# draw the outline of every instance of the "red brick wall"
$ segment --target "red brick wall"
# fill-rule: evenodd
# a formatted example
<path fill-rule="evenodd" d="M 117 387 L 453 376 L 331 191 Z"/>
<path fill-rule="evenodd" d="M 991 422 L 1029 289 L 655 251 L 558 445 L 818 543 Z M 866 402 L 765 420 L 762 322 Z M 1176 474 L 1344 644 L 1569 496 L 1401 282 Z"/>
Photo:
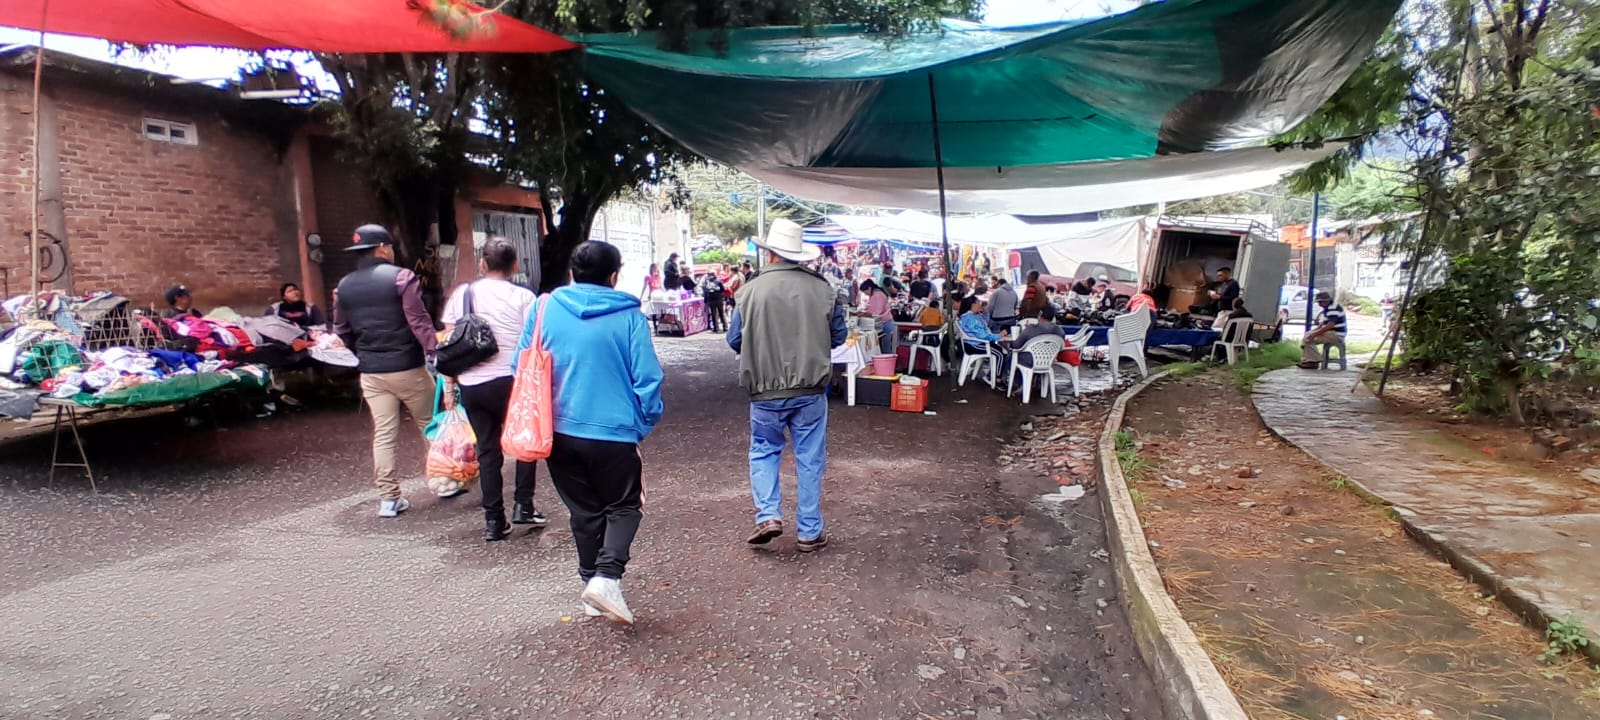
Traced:
<path fill-rule="evenodd" d="M 183 283 L 192 288 L 198 308 L 227 304 L 242 312 L 256 312 L 272 301 L 281 282 L 299 280 L 295 217 L 288 170 L 270 139 L 255 132 L 232 128 L 212 112 L 185 108 L 167 99 L 124 90 L 103 91 L 62 80 L 52 82 L 47 72 L 47 91 L 56 103 L 63 196 L 75 289 L 80 292 L 111 289 L 142 303 L 161 305 L 161 295 L 170 284 Z M 32 169 L 30 88 L 13 76 L 0 84 L 0 228 L 0 267 L 8 268 L 12 293 L 27 288 L 28 263 L 21 231 L 27 229 Z M 194 123 L 199 145 L 191 146 L 146 140 L 141 130 L 144 117 Z"/>

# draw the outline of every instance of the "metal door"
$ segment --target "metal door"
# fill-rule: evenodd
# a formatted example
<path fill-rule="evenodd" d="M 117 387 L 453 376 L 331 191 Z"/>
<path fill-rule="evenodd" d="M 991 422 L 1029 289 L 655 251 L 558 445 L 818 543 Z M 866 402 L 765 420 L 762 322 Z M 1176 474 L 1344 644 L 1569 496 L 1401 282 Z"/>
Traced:
<path fill-rule="evenodd" d="M 540 248 L 542 237 L 542 219 L 538 214 L 480 210 L 474 210 L 473 215 L 473 231 L 505 237 L 517 248 L 519 261 L 518 273 L 512 278 L 513 283 L 538 291 L 541 279 Z M 475 247 L 472 256 L 474 266 L 481 255 L 480 248 Z"/>
<path fill-rule="evenodd" d="M 1271 323 L 1276 318 L 1280 293 L 1289 264 L 1290 248 L 1287 243 L 1248 237 L 1241 242 L 1240 282 L 1246 308 L 1258 322 Z"/>

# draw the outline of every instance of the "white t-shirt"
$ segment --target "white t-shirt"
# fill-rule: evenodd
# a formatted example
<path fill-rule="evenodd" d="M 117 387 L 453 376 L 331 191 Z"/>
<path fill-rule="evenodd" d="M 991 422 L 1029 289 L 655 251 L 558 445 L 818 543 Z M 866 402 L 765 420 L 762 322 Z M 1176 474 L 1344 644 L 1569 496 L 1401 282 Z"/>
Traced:
<path fill-rule="evenodd" d="M 474 386 L 512 375 L 511 366 L 524 323 L 537 298 L 532 291 L 504 280 L 484 278 L 473 282 L 473 312 L 488 321 L 494 335 L 499 351 L 496 355 L 476 366 L 461 373 L 456 379 L 461 385 Z M 460 322 L 464 314 L 464 296 L 466 285 L 455 290 L 445 307 L 442 320 L 447 326 Z"/>

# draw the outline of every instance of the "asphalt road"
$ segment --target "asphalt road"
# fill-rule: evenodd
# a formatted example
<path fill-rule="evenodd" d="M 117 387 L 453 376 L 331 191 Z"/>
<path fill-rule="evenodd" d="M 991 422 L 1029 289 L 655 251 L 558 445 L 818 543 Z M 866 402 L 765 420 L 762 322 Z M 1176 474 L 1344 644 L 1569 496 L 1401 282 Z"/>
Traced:
<path fill-rule="evenodd" d="M 801 557 L 788 534 L 767 552 L 743 546 L 753 518 L 746 480 L 747 403 L 733 381 L 734 358 L 714 336 L 659 342 L 669 375 L 666 419 L 645 445 L 646 515 L 624 588 L 640 622 L 630 630 L 584 619 L 576 610 L 579 587 L 565 513 L 541 469 L 536 499 L 553 521 L 549 529 L 485 545 L 475 495 L 440 502 L 411 481 L 413 509 L 399 520 L 379 520 L 371 488 L 368 419 L 347 405 L 191 431 L 171 415 L 92 427 L 87 439 L 102 480 L 99 496 L 74 477 L 44 484 L 49 444 L 36 438 L 0 446 L 0 624 L 5 636 L 0 662 L 0 718 L 498 718 L 1155 718 L 1160 704 L 1115 602 L 1109 568 L 1091 554 L 1105 545 L 1096 502 L 1078 502 L 1059 520 L 1033 501 L 1052 481 L 993 469 L 1000 443 L 1026 417 L 1019 406 L 983 389 L 964 393 L 970 404 L 939 403 L 937 417 L 832 405 L 826 510 L 832 547 Z M 420 471 L 422 440 L 410 438 L 404 461 Z M 792 512 L 792 460 L 787 461 L 787 506 Z"/>

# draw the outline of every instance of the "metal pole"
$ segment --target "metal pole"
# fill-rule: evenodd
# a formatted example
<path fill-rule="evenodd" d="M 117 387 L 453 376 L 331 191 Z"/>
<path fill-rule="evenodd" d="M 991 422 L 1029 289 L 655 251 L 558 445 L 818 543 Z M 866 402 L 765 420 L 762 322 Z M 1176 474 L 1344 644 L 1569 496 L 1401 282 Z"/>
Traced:
<path fill-rule="evenodd" d="M 764 183 L 758 183 L 757 191 L 758 195 L 758 233 L 756 238 L 758 242 L 764 242 L 766 234 L 766 200 L 765 187 Z M 765 254 L 758 251 L 756 254 L 756 268 L 759 270 L 764 264 L 765 258 Z"/>
<path fill-rule="evenodd" d="M 1308 333 L 1311 329 L 1313 320 L 1312 307 L 1313 309 L 1316 286 L 1316 267 L 1320 212 L 1320 193 L 1315 193 L 1313 197 L 1313 213 L 1311 223 L 1311 246 L 1307 274 L 1307 292 L 1305 309 L 1304 328 Z"/>
<path fill-rule="evenodd" d="M 949 340 L 947 357 L 953 391 L 956 386 L 960 356 L 959 333 L 957 329 L 957 308 L 951 300 L 951 291 L 955 286 L 955 280 L 952 274 L 953 263 L 948 236 L 946 189 L 942 156 L 942 142 L 938 114 L 934 74 L 929 72 L 928 83 L 933 144 L 938 192 L 941 229 L 941 247 L 945 270 L 944 296 L 940 300 L 946 320 L 946 336 Z"/>
<path fill-rule="evenodd" d="M 33 161 L 31 219 L 31 229 L 28 246 L 31 262 L 31 300 L 36 302 L 41 289 L 40 276 L 40 225 L 39 221 L 41 208 L 40 181 L 42 162 L 40 137 L 41 133 L 41 114 L 40 101 L 42 81 L 42 65 L 45 53 L 45 32 L 48 4 L 48 0 L 42 0 L 41 7 L 39 42 L 36 52 L 33 83 L 33 104 L 32 145 Z"/>

